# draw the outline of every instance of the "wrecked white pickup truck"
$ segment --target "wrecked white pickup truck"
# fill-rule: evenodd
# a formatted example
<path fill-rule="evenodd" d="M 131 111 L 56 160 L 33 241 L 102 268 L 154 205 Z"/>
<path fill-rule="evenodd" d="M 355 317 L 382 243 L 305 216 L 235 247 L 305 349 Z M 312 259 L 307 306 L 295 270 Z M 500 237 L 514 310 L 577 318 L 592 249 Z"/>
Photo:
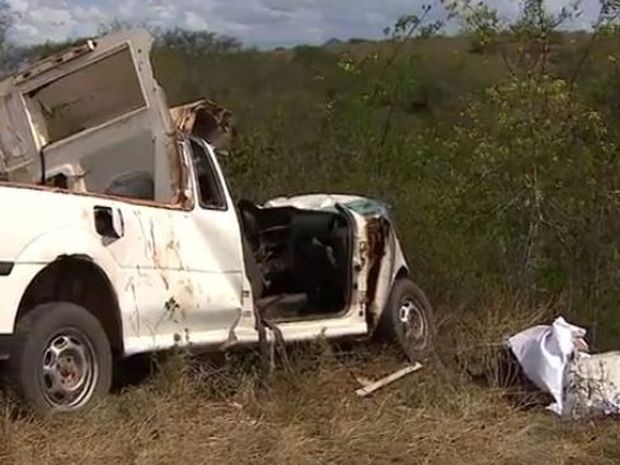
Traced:
<path fill-rule="evenodd" d="M 17 393 L 36 410 L 77 410 L 89 404 L 94 397 L 109 390 L 115 358 L 189 345 L 208 350 L 223 350 L 236 346 L 349 336 L 370 337 L 379 329 L 400 343 L 410 358 L 421 358 L 432 348 L 434 333 L 432 309 L 422 291 L 409 278 L 409 269 L 384 205 L 359 196 L 313 195 L 276 199 L 260 207 L 246 200 L 234 204 L 215 151 L 225 146 L 230 127 L 230 113 L 208 100 L 171 109 L 153 75 L 149 56 L 153 38 L 143 31 L 132 31 L 93 40 L 46 59 L 0 83 L 0 353 L 7 361 L 9 379 Z"/>

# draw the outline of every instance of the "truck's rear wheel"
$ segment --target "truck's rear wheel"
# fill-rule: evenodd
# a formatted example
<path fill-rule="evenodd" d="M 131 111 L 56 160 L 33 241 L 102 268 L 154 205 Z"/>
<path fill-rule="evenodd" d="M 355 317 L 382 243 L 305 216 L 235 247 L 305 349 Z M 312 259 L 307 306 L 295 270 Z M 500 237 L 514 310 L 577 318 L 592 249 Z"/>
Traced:
<path fill-rule="evenodd" d="M 106 334 L 98 320 L 84 308 L 68 302 L 57 302 L 39 305 L 20 318 L 15 329 L 15 339 L 9 359 L 9 374 L 13 388 L 20 397 L 37 412 L 60 411 L 74 411 L 84 408 L 96 397 L 109 391 L 112 378 L 112 354 Z"/>
<path fill-rule="evenodd" d="M 389 298 L 381 318 L 379 330 L 382 336 L 400 345 L 408 358 L 412 361 L 423 361 L 427 359 L 434 349 L 436 334 L 436 329 L 433 310 L 431 305 L 424 293 L 414 282 L 407 278 L 400 278 L 395 281 Z"/>

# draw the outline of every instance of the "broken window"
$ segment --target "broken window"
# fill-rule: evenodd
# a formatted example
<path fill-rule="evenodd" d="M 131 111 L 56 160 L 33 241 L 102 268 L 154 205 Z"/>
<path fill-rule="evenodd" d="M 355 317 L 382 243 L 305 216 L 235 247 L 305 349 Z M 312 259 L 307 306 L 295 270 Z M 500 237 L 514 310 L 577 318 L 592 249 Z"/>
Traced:
<path fill-rule="evenodd" d="M 192 139 L 191 144 L 191 149 L 197 180 L 200 204 L 204 208 L 209 208 L 222 209 L 226 208 L 226 202 L 224 196 L 223 190 L 216 171 L 210 156 L 202 144 Z"/>
<path fill-rule="evenodd" d="M 129 47 L 126 47 L 106 57 L 40 87 L 27 94 L 27 103 L 42 146 L 58 141 L 83 131 L 100 125 L 146 106 L 145 100 Z"/>

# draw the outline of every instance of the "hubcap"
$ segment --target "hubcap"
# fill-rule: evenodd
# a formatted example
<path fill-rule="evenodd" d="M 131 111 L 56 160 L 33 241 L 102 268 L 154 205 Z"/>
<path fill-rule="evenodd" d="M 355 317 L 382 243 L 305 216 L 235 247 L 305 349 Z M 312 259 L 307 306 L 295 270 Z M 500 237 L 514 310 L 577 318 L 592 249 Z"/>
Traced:
<path fill-rule="evenodd" d="M 401 304 L 399 308 L 399 319 L 403 327 L 405 337 L 411 344 L 416 345 L 424 344 L 426 335 L 426 320 L 423 312 L 413 299 L 407 298 Z"/>
<path fill-rule="evenodd" d="M 93 347 L 88 338 L 80 332 L 71 330 L 66 330 L 53 336 L 49 341 L 42 355 L 40 378 L 42 390 L 47 401 L 52 407 L 64 410 L 70 410 L 81 406 L 89 400 L 92 395 L 98 375 Z"/>

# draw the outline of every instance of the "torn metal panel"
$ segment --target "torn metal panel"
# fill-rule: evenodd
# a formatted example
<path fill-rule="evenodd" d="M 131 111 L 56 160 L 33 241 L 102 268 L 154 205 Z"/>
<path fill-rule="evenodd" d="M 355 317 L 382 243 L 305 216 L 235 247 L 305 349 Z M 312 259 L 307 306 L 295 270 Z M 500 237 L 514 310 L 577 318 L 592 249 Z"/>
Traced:
<path fill-rule="evenodd" d="M 172 118 L 178 130 L 187 135 L 193 135 L 201 138 L 208 142 L 216 149 L 222 151 L 229 151 L 233 129 L 232 112 L 222 107 L 210 99 L 201 99 L 201 100 L 172 108 L 170 111 Z"/>
<path fill-rule="evenodd" d="M 144 172 L 150 176 L 154 185 L 152 200 L 168 204 L 182 201 L 182 175 L 175 129 L 164 94 L 153 76 L 150 57 L 153 38 L 145 31 L 129 31 L 110 35 L 73 48 L 37 63 L 32 67 L 0 83 L 0 114 L 11 114 L 3 121 L 9 121 L 14 134 L 9 141 L 4 129 L 0 146 L 0 168 L 8 180 L 35 183 L 47 181 L 49 173 L 65 175 L 66 189 L 113 195 L 109 190 L 116 177 L 135 172 Z"/>

